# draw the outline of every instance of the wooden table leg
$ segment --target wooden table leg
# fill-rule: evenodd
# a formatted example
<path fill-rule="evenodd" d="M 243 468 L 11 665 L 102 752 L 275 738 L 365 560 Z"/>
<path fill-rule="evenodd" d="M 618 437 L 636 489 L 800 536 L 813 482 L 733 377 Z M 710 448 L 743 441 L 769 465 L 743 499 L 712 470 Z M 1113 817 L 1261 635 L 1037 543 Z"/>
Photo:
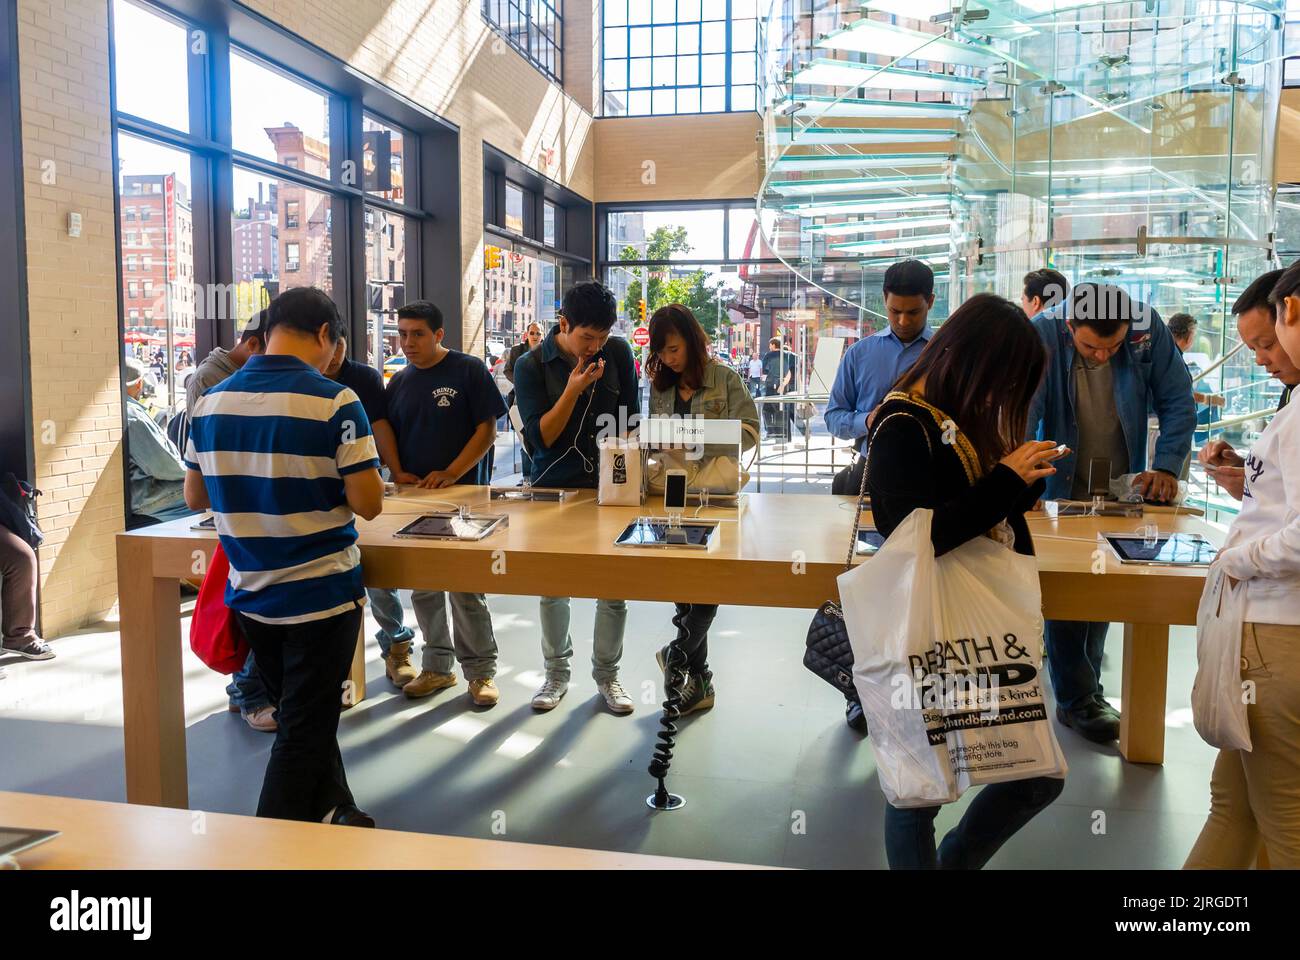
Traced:
<path fill-rule="evenodd" d="M 127 801 L 131 803 L 187 808 L 188 795 L 178 579 L 153 577 L 152 543 L 145 538 L 118 537 L 117 553 Z"/>
<path fill-rule="evenodd" d="M 1129 762 L 1162 764 L 1164 759 L 1165 721 L 1168 667 L 1168 626 L 1156 624 L 1125 624 L 1123 663 L 1120 753 Z"/>

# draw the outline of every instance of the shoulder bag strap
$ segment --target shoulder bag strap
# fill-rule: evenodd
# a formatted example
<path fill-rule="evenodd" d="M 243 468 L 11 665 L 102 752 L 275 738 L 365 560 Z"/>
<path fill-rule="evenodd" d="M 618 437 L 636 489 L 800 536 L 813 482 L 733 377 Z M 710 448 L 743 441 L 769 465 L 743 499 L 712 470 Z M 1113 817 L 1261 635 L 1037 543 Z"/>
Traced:
<path fill-rule="evenodd" d="M 870 445 L 868 442 L 860 454 L 863 464 L 862 477 L 858 494 L 855 516 L 845 566 L 846 570 L 851 569 L 856 547 L 869 468 L 869 455 Z M 894 417 L 902 416 L 916 419 L 905 411 L 899 410 L 890 414 L 881 421 L 879 427 Z M 929 434 L 924 425 L 917 421 L 921 428 L 932 457 L 933 449 Z"/>

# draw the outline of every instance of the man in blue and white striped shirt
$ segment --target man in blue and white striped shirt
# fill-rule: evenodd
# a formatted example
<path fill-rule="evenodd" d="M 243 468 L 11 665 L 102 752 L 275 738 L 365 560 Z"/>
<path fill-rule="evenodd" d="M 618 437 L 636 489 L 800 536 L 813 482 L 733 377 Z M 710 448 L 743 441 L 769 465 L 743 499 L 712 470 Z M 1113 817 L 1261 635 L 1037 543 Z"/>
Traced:
<path fill-rule="evenodd" d="M 193 410 L 186 454 L 185 498 L 194 509 L 210 508 L 231 568 L 225 602 L 236 613 L 273 702 L 278 703 L 278 728 L 258 806 L 258 816 L 373 826 L 373 820 L 356 807 L 347 785 L 337 741 L 338 708 L 360 629 L 364 596 L 354 513 L 370 520 L 382 510 L 383 487 L 371 427 L 358 396 L 350 389 L 323 376 L 345 327 L 333 302 L 320 289 L 300 288 L 283 293 L 270 307 L 267 352 L 250 358 L 238 372 L 202 396 Z"/>

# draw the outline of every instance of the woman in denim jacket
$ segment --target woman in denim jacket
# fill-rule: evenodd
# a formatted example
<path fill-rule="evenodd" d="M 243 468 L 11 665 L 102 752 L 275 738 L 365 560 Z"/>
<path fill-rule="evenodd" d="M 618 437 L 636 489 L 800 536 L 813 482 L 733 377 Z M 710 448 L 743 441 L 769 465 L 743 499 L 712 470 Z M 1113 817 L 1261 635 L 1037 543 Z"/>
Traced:
<path fill-rule="evenodd" d="M 691 310 L 679 303 L 657 309 L 650 322 L 649 358 L 645 370 L 651 383 L 650 414 L 655 417 L 676 415 L 739 421 L 753 429 L 744 433 L 742 442 L 745 450 L 754 445 L 760 421 L 754 400 L 736 371 L 710 356 L 708 337 Z M 683 715 L 713 707 L 715 696 L 707 660 L 707 632 L 716 615 L 717 605 L 677 603 L 673 620 L 679 644 L 686 654 L 687 681 L 679 713 Z M 656 653 L 660 668 L 666 671 L 668 646 Z"/>

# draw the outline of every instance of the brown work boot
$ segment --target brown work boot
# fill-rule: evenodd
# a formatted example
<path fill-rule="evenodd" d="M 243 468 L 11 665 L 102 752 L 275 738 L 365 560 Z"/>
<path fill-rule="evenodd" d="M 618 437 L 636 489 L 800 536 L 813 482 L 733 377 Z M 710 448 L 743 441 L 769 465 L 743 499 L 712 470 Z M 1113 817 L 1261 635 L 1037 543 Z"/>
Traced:
<path fill-rule="evenodd" d="M 444 674 L 427 671 L 421 671 L 416 678 L 412 680 L 403 687 L 403 693 L 409 698 L 420 698 L 430 695 L 438 690 L 453 686 L 458 682 L 455 674 L 450 673 Z"/>
<path fill-rule="evenodd" d="M 392 643 L 388 655 L 384 659 L 387 677 L 397 688 L 403 688 L 409 683 L 416 679 L 419 673 L 411 662 L 411 656 L 413 641 L 405 641 Z"/>
<path fill-rule="evenodd" d="M 469 681 L 469 695 L 476 706 L 494 706 L 499 700 L 499 691 L 492 678 L 482 678 Z"/>

